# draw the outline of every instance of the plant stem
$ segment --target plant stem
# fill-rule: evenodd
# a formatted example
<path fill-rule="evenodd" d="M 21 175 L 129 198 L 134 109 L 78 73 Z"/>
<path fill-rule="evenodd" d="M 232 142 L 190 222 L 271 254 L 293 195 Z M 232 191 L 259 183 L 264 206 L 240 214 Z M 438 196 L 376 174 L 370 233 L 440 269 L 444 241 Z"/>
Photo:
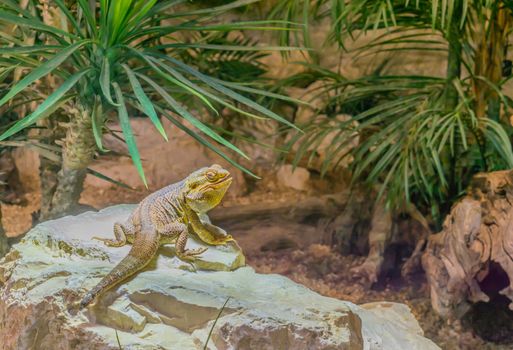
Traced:
<path fill-rule="evenodd" d="M 4 256 L 8 251 L 9 250 L 9 246 L 8 239 L 3 228 L 3 226 L 1 222 L 2 216 L 1 207 L 0 209 L 0 258 Z"/>
<path fill-rule="evenodd" d="M 500 119 L 500 102 L 499 97 L 495 95 L 490 97 L 488 103 L 488 107 L 487 114 L 488 118 L 498 122 Z"/>
<path fill-rule="evenodd" d="M 461 35 L 458 23 L 452 23 L 449 29 L 447 41 L 449 45 L 448 52 L 448 58 L 446 76 L 447 80 L 446 95 L 446 110 L 450 111 L 455 109 L 459 101 L 458 92 L 453 84 L 454 80 L 459 79 L 461 74 L 462 50 L 462 46 L 460 40 Z"/>
<path fill-rule="evenodd" d="M 205 342 L 205 344 L 203 350 L 207 350 L 208 348 L 208 343 L 211 337 L 216 324 L 218 320 L 221 316 L 228 302 L 231 298 L 232 297 L 228 297 L 223 305 L 220 310 L 216 318 L 213 323 L 212 327 L 211 327 L 207 338 Z"/>

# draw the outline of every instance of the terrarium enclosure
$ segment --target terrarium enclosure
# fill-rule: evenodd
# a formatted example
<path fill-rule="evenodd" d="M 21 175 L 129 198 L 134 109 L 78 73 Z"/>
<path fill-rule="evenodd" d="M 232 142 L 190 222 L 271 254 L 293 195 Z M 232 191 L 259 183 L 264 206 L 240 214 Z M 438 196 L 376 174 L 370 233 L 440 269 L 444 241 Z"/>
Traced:
<path fill-rule="evenodd" d="M 98 0 L 0 0 L 0 350 L 37 349 L 283 349 L 513 349 L 513 119 L 512 50 L 513 1 L 465 0 Z"/>

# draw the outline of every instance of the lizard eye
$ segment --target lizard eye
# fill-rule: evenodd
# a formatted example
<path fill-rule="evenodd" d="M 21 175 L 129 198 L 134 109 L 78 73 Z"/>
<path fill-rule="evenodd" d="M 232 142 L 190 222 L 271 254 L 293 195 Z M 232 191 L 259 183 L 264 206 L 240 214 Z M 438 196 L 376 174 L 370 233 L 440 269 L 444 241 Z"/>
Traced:
<path fill-rule="evenodd" d="M 211 171 L 208 171 L 206 174 L 207 179 L 212 181 L 215 180 L 216 176 L 215 172 Z"/>

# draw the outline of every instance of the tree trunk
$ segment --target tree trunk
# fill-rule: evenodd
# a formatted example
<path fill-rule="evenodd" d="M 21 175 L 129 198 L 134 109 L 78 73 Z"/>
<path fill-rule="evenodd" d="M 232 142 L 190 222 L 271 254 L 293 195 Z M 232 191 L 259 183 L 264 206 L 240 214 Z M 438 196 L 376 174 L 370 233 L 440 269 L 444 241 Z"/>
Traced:
<path fill-rule="evenodd" d="M 510 32 L 512 21 L 510 10 L 502 4 L 502 6 L 497 6 L 490 15 L 490 20 L 486 22 L 485 26 L 475 31 L 473 40 L 477 43 L 477 47 L 474 62 L 474 76 L 486 78 L 486 81 L 482 79 L 476 79 L 472 80 L 474 93 L 476 97 L 474 105 L 475 114 L 479 118 L 487 117 L 496 121 L 500 120 L 500 102 L 499 97 L 493 88 L 490 83 L 498 85 L 502 78 L 502 65 L 505 54 L 505 49 L 508 44 L 508 36 Z"/>
<path fill-rule="evenodd" d="M 39 218 L 46 218 L 50 217 L 52 199 L 56 189 L 57 185 L 57 175 L 60 169 L 59 165 L 49 160 L 42 156 L 40 156 L 40 162 L 41 194 L 41 206 Z"/>
<path fill-rule="evenodd" d="M 0 258 L 4 256 L 8 251 L 10 247 L 8 241 L 7 237 L 3 228 L 2 221 L 1 223 L 2 215 L 1 206 L 0 208 Z"/>
<path fill-rule="evenodd" d="M 44 218 L 48 218 L 50 215 L 52 198 L 57 185 L 57 175 L 62 165 L 62 160 L 56 162 L 54 158 L 51 160 L 41 154 L 39 155 L 40 165 L 39 172 L 40 176 L 41 206 L 38 219 Z M 40 129 L 38 131 L 38 137 L 41 143 L 53 146 L 59 140 L 66 138 L 66 129 L 62 125 L 63 122 L 68 120 L 70 118 L 61 113 L 56 113 L 50 118 L 46 118 L 39 120 L 37 124 Z M 55 158 L 57 159 L 62 158 L 61 154 L 55 152 Z"/>
<path fill-rule="evenodd" d="M 462 46 L 460 41 L 461 37 L 461 33 L 458 20 L 452 22 L 447 37 L 449 45 L 448 50 L 448 56 L 446 76 L 447 80 L 446 93 L 446 109 L 449 111 L 453 110 L 458 104 L 459 99 L 458 92 L 452 81 L 459 79 L 461 74 L 462 50 Z"/>
<path fill-rule="evenodd" d="M 45 205 L 41 210 L 40 220 L 45 220 L 57 218 L 65 215 L 69 213 L 77 206 L 83 186 L 83 182 L 87 172 L 87 168 L 93 159 L 95 150 L 95 143 L 91 123 L 90 113 L 88 109 L 81 106 L 69 110 L 70 122 L 64 125 L 67 129 L 65 139 L 61 143 L 63 151 L 62 158 L 62 165 L 60 170 L 56 176 L 51 166 L 45 163 L 45 168 L 42 169 L 46 178 L 42 181 L 42 185 L 48 187 L 43 189 L 43 194 L 47 197 Z"/>
<path fill-rule="evenodd" d="M 341 213 L 338 214 L 330 225 L 331 232 L 330 239 L 326 242 L 331 246 L 335 247 L 338 252 L 345 255 L 349 254 L 362 253 L 365 249 L 368 242 L 368 232 L 370 229 L 370 223 L 372 215 L 372 201 L 369 201 L 369 198 L 372 194 L 367 191 L 356 189 L 348 199 L 347 203 Z"/>
<path fill-rule="evenodd" d="M 367 257 L 362 264 L 351 269 L 351 274 L 369 286 L 378 281 L 379 277 L 388 270 L 396 268 L 395 261 L 402 260 L 408 252 L 404 247 L 418 247 L 413 250 L 413 254 L 403 266 L 402 274 L 406 277 L 415 273 L 420 270 L 420 259 L 423 247 L 429 231 L 429 225 L 426 219 L 412 203 L 392 210 L 387 208 L 385 203 L 386 193 L 380 200 L 376 201 L 376 191 L 360 189 L 354 191 L 341 214 L 332 221 L 327 231 L 332 233 L 332 238 L 328 243 L 335 246 L 343 254 L 362 254 L 368 249 Z M 397 251 L 395 247 L 402 247 L 402 251 Z"/>
<path fill-rule="evenodd" d="M 438 313 L 447 317 L 454 316 L 459 317 L 466 311 L 471 303 L 489 301 L 489 297 L 481 291 L 480 284 L 490 272 L 490 266 L 495 263 L 502 268 L 509 278 L 509 285 L 500 287 L 498 292 L 513 301 L 513 172 L 512 170 L 478 174 L 474 177 L 469 194 L 455 205 L 446 219 L 441 232 L 429 237 L 426 249 L 422 257 L 422 263 L 430 286 L 432 307 Z M 490 285 L 485 288 L 492 291 L 494 286 Z M 509 307 L 513 310 L 513 302 Z"/>
<path fill-rule="evenodd" d="M 2 258 L 8 251 L 10 247 L 8 241 L 7 237 L 5 234 L 4 230 L 0 228 L 0 258 Z"/>
<path fill-rule="evenodd" d="M 392 238 L 393 230 L 393 216 L 391 210 L 386 207 L 384 196 L 376 202 L 373 210 L 370 230 L 368 234 L 369 252 L 367 257 L 363 264 L 352 269 L 351 272 L 354 276 L 361 278 L 370 285 L 377 282 L 384 260 L 384 254 L 387 246 Z"/>

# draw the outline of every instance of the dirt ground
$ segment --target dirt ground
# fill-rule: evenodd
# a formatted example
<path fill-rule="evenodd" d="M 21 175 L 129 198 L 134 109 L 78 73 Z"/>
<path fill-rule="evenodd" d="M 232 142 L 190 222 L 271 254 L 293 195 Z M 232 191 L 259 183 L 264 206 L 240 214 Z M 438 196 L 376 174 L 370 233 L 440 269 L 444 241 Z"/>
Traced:
<path fill-rule="evenodd" d="M 451 322 L 442 319 L 431 310 L 428 286 L 422 273 L 407 281 L 403 280 L 398 273 L 383 277 L 379 282 L 370 288 L 352 277 L 348 272 L 353 267 L 363 263 L 364 257 L 351 255 L 345 256 L 333 251 L 329 246 L 317 244 L 302 248 L 288 248 L 276 250 L 254 251 L 247 255 L 248 263 L 261 273 L 277 273 L 288 277 L 296 282 L 300 283 L 325 296 L 347 300 L 357 304 L 382 300 L 402 302 L 409 305 L 419 322 L 427 337 L 431 339 L 443 349 L 461 349 L 465 350 L 476 349 L 513 349 L 513 341 L 511 337 L 513 324 L 504 326 L 504 337 L 495 329 L 488 329 L 484 318 L 473 322 L 471 316 L 461 321 Z M 3 223 L 9 236 L 16 236 L 25 232 L 31 227 L 32 221 L 31 213 L 37 210 L 40 200 L 37 193 L 25 194 L 25 205 L 2 205 Z M 144 191 L 133 191 L 116 188 L 99 189 L 86 187 L 83 193 L 81 202 L 96 208 L 100 208 L 119 203 L 136 203 L 148 193 Z M 498 343 L 483 340 L 476 332 L 476 324 L 487 339 L 497 339 Z M 496 310 L 488 309 L 491 318 L 496 317 Z"/>
<path fill-rule="evenodd" d="M 513 348 L 511 343 L 502 345 L 486 341 L 477 336 L 471 327 L 464 325 L 460 322 L 447 322 L 433 312 L 430 305 L 428 286 L 423 275 L 416 276 L 412 281 L 404 281 L 399 277 L 391 276 L 383 279 L 370 289 L 346 273 L 351 268 L 363 264 L 364 257 L 351 255 L 345 256 L 332 252 L 329 247 L 322 245 L 312 245 L 306 250 L 286 250 L 278 252 L 268 252 L 248 257 L 248 263 L 261 273 L 278 273 L 306 286 L 325 296 L 347 300 L 358 304 L 382 300 L 393 301 L 406 304 L 410 307 L 425 333 L 425 336 L 437 343 L 442 349 L 452 350 L 460 349 L 464 350 L 489 349 L 505 350 Z"/>

